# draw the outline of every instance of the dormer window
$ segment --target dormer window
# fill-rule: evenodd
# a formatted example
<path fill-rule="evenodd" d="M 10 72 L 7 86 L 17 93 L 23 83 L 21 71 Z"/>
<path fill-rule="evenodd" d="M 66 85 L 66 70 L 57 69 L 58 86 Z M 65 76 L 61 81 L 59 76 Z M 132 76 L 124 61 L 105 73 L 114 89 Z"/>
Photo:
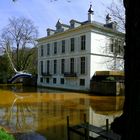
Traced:
<path fill-rule="evenodd" d="M 58 27 L 57 25 L 57 30 L 60 30 L 61 29 L 61 25 L 59 25 Z"/>
<path fill-rule="evenodd" d="M 74 28 L 74 22 L 71 23 L 71 28 Z"/>
<path fill-rule="evenodd" d="M 56 24 L 56 28 L 57 32 L 61 30 L 62 24 L 60 21 L 60 18 Z"/>
<path fill-rule="evenodd" d="M 47 35 L 49 36 L 55 34 L 55 30 L 48 28 L 47 31 Z"/>
<path fill-rule="evenodd" d="M 75 28 L 81 26 L 82 23 L 78 21 L 72 19 L 70 22 L 70 28 Z"/>
<path fill-rule="evenodd" d="M 109 29 L 117 30 L 117 22 L 116 21 L 112 21 L 110 16 L 111 15 L 107 14 L 106 19 L 106 24 L 104 24 L 104 27 L 111 28 Z"/>
<path fill-rule="evenodd" d="M 59 19 L 56 25 L 56 32 L 62 32 L 67 30 L 71 27 L 69 25 L 63 24 L 62 21 L 61 23 Z"/>

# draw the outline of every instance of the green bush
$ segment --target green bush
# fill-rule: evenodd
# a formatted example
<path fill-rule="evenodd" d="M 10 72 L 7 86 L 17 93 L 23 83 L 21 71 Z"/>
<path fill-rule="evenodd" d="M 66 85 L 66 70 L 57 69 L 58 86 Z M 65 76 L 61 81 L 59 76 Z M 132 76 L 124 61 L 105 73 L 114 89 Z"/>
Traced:
<path fill-rule="evenodd" d="M 113 81 L 115 80 L 115 78 L 111 76 L 109 77 L 107 77 L 106 80 Z"/>
<path fill-rule="evenodd" d="M 7 133 L 4 129 L 0 129 L 0 140 L 15 140 L 13 136 L 12 135 Z"/>

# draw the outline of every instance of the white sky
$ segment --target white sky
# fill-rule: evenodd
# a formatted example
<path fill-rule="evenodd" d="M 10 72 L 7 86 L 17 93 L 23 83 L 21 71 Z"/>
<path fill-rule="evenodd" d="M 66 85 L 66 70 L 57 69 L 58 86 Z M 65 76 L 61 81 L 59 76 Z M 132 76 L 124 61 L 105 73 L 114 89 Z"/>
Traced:
<path fill-rule="evenodd" d="M 12 0 L 0 0 L 0 30 L 5 27 L 8 23 L 8 19 L 12 17 L 24 17 L 29 19 L 33 21 L 35 26 L 37 26 L 37 27 L 39 31 L 39 37 L 46 36 L 46 29 L 49 28 L 55 29 L 56 22 L 57 22 L 59 18 L 64 24 L 69 24 L 70 19 L 74 19 L 80 21 L 86 21 L 88 17 L 87 15 L 90 3 L 92 3 L 94 12 L 94 20 L 100 22 L 105 22 L 105 17 L 107 13 L 107 6 L 111 5 L 112 0 L 56 0 L 58 1 L 52 0 L 17 0 L 16 2 L 12 2 Z M 67 1 L 71 1 L 72 2 L 67 2 Z"/>

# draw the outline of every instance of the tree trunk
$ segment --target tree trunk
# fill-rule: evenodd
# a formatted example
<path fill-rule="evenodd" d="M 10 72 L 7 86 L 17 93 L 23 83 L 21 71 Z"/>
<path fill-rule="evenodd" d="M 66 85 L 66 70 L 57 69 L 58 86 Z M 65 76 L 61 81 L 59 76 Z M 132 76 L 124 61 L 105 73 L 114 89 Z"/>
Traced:
<path fill-rule="evenodd" d="M 125 101 L 124 105 L 123 114 L 120 118 L 114 120 L 114 121 L 111 126 L 113 130 L 121 134 L 122 136 L 122 140 L 135 140 L 140 139 L 140 91 L 140 35 L 140 18 L 139 1 L 135 0 L 124 0 L 124 4 L 126 9 L 126 45 L 124 49 L 125 49 L 125 58 L 124 56 L 125 62 Z"/>

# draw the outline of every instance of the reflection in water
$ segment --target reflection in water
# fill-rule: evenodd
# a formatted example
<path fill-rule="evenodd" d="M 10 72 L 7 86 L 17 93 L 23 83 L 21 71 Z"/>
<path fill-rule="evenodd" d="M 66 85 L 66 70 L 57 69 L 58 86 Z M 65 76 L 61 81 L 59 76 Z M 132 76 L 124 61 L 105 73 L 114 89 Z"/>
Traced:
<path fill-rule="evenodd" d="M 21 134 L 16 136 L 16 139 L 19 140 L 46 140 L 46 138 L 39 134 L 34 132 L 26 132 L 28 133 Z"/>
<path fill-rule="evenodd" d="M 122 111 L 123 104 L 124 98 L 123 96 L 112 97 L 96 96 L 90 96 L 87 94 L 81 93 L 65 92 L 57 91 L 42 89 L 37 89 L 37 91 L 31 91 L 31 87 L 29 93 L 28 90 L 21 89 L 16 90 L 16 95 L 14 90 L 7 90 L 7 88 L 0 89 L 0 124 L 9 130 L 14 133 L 19 133 L 34 132 L 39 133 L 47 138 L 47 140 L 54 140 L 58 139 L 61 140 L 65 140 L 67 132 L 66 127 L 66 117 L 70 115 L 70 125 L 71 125 L 83 122 L 84 112 L 88 116 L 88 120 L 90 124 L 95 124 L 93 125 L 101 126 L 106 125 L 104 124 L 107 117 L 111 123 L 115 117 L 121 115 Z M 79 139 L 74 134 L 73 139 Z"/>

